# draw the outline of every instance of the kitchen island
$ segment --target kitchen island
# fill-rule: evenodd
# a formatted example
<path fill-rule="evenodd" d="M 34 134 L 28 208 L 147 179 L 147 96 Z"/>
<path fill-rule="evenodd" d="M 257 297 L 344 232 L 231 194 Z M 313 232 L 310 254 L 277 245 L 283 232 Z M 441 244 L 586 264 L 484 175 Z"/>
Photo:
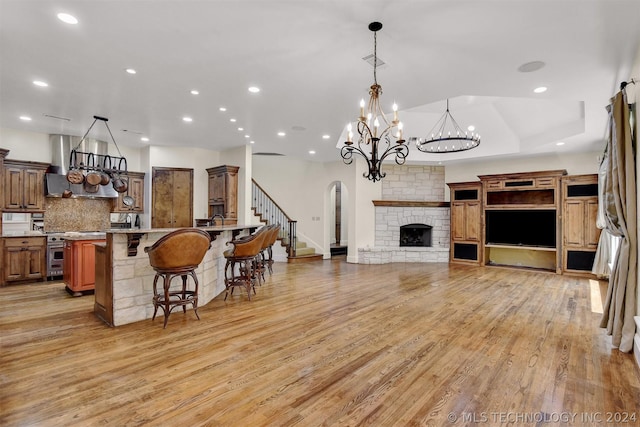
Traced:
<path fill-rule="evenodd" d="M 67 292 L 74 296 L 81 296 L 88 293 L 93 293 L 95 281 L 95 244 L 105 242 L 105 233 L 99 232 L 70 232 L 65 234 L 62 238 L 64 242 L 63 271 L 63 279 Z"/>
<path fill-rule="evenodd" d="M 154 229 L 110 229 L 105 231 L 105 243 L 96 244 L 95 277 L 95 296 L 94 313 L 110 326 L 118 326 L 152 318 L 154 310 L 152 301 L 155 272 L 149 263 L 148 257 L 143 248 L 151 246 L 158 240 L 176 229 L 170 228 Z M 209 233 L 212 238 L 211 246 L 196 272 L 199 282 L 198 305 L 203 306 L 225 290 L 224 279 L 225 259 L 222 252 L 230 247 L 225 244 L 238 236 L 252 233 L 262 225 L 230 225 L 226 226 L 197 227 Z"/>

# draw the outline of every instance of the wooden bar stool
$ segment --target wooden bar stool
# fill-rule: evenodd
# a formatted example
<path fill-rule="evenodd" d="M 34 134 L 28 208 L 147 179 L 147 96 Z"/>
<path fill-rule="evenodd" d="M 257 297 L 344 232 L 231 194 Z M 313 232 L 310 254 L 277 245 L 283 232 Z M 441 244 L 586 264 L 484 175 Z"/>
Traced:
<path fill-rule="evenodd" d="M 246 289 L 249 300 L 251 299 L 251 290 L 255 293 L 255 284 L 260 280 L 260 276 L 258 264 L 258 258 L 261 254 L 262 244 L 266 235 L 266 228 L 262 227 L 252 235 L 239 238 L 226 243 L 234 246 L 223 253 L 226 259 L 225 272 L 225 301 L 229 294 L 233 294 L 233 289 L 238 286 Z"/>
<path fill-rule="evenodd" d="M 172 310 L 177 307 L 181 307 L 186 314 L 186 305 L 191 304 L 198 320 L 200 319 L 197 312 L 198 304 L 198 281 L 195 270 L 199 265 L 210 247 L 211 242 L 209 234 L 203 230 L 191 228 L 177 230 L 166 235 L 161 238 L 151 246 L 144 249 L 148 255 L 151 267 L 156 271 L 153 284 L 153 295 L 154 312 L 152 320 L 154 320 L 159 307 L 164 311 L 164 329 L 166 327 L 169 316 Z M 182 287 L 171 289 L 171 280 L 178 276 L 182 278 Z M 189 276 L 193 279 L 195 289 L 189 290 L 187 286 L 187 280 Z M 161 291 L 157 289 L 158 278 L 162 278 L 163 284 Z"/>

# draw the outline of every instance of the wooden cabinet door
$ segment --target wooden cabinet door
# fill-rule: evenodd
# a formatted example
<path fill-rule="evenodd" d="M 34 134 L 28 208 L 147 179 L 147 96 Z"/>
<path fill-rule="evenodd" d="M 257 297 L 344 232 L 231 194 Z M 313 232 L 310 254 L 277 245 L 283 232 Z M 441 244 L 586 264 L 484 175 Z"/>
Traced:
<path fill-rule="evenodd" d="M 451 202 L 451 235 L 452 239 L 457 240 L 465 240 L 465 202 Z"/>
<path fill-rule="evenodd" d="M 129 190 L 130 196 L 134 199 L 134 203 L 130 210 L 142 213 L 144 210 L 144 178 L 131 178 L 129 184 Z"/>
<path fill-rule="evenodd" d="M 225 191 L 226 187 L 225 182 L 225 173 L 222 172 L 211 175 L 209 178 L 209 203 L 219 203 L 224 202 L 225 198 Z"/>
<path fill-rule="evenodd" d="M 6 167 L 4 173 L 4 186 L 5 194 L 4 209 L 23 209 L 23 169 Z"/>
<path fill-rule="evenodd" d="M 154 168 L 152 174 L 152 228 L 170 228 L 193 227 L 193 169 L 163 168 Z"/>
<path fill-rule="evenodd" d="M 173 174 L 173 228 L 182 227 L 193 227 L 193 170 L 189 170 L 185 171 L 181 170 L 176 170 Z"/>
<path fill-rule="evenodd" d="M 95 247 L 92 241 L 88 242 L 85 241 L 76 243 L 78 246 L 77 251 L 79 263 L 78 267 L 78 291 L 94 288 L 95 280 Z"/>
<path fill-rule="evenodd" d="M 585 208 L 583 200 L 566 200 L 564 208 L 564 219 L 563 223 L 564 235 L 564 243 L 569 246 L 583 247 L 585 238 L 584 236 L 585 226 Z"/>
<path fill-rule="evenodd" d="M 237 218 L 237 194 L 238 180 L 237 173 L 229 172 L 226 177 L 225 182 L 225 218 Z"/>
<path fill-rule="evenodd" d="M 4 266 L 5 282 L 14 281 L 23 279 L 24 275 L 24 252 L 22 247 L 4 247 Z"/>
<path fill-rule="evenodd" d="M 26 279 L 40 279 L 46 276 L 46 265 L 42 261 L 45 257 L 45 246 L 31 246 L 24 251 L 25 257 L 24 264 L 25 268 L 24 277 Z"/>
<path fill-rule="evenodd" d="M 597 198 L 589 200 L 585 203 L 585 219 L 586 217 L 585 226 L 585 244 L 588 248 L 597 249 L 599 241 L 601 230 L 597 228 L 598 202 Z"/>
<path fill-rule="evenodd" d="M 41 170 L 25 169 L 23 172 L 23 205 L 25 209 L 34 210 L 40 210 L 44 209 L 44 172 Z"/>
<path fill-rule="evenodd" d="M 173 223 L 173 174 L 170 170 L 154 168 L 152 180 L 152 228 L 171 228 Z"/>
<path fill-rule="evenodd" d="M 480 241 L 480 223 L 481 213 L 480 202 L 466 202 L 465 205 L 464 219 L 465 221 L 465 239 L 469 241 Z"/>

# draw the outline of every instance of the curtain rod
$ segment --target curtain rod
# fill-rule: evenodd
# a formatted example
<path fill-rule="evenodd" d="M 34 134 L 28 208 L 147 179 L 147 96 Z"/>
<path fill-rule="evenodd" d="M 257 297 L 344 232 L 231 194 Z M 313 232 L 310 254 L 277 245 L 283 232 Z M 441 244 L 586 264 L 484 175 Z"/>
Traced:
<path fill-rule="evenodd" d="M 620 90 L 626 89 L 625 88 L 629 83 L 634 84 L 636 83 L 636 80 L 633 78 L 632 78 L 627 82 L 621 82 L 620 86 Z"/>

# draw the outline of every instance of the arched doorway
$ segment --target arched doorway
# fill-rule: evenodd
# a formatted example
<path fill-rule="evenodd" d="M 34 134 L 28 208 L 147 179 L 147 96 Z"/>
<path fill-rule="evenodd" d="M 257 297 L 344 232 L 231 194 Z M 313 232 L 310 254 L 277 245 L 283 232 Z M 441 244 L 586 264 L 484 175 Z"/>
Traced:
<path fill-rule="evenodd" d="M 331 256 L 341 256 L 347 254 L 348 242 L 348 191 L 345 185 L 340 181 L 334 181 L 329 188 L 330 194 L 329 198 L 330 204 L 330 217 L 329 221 L 330 245 L 330 250 Z"/>

